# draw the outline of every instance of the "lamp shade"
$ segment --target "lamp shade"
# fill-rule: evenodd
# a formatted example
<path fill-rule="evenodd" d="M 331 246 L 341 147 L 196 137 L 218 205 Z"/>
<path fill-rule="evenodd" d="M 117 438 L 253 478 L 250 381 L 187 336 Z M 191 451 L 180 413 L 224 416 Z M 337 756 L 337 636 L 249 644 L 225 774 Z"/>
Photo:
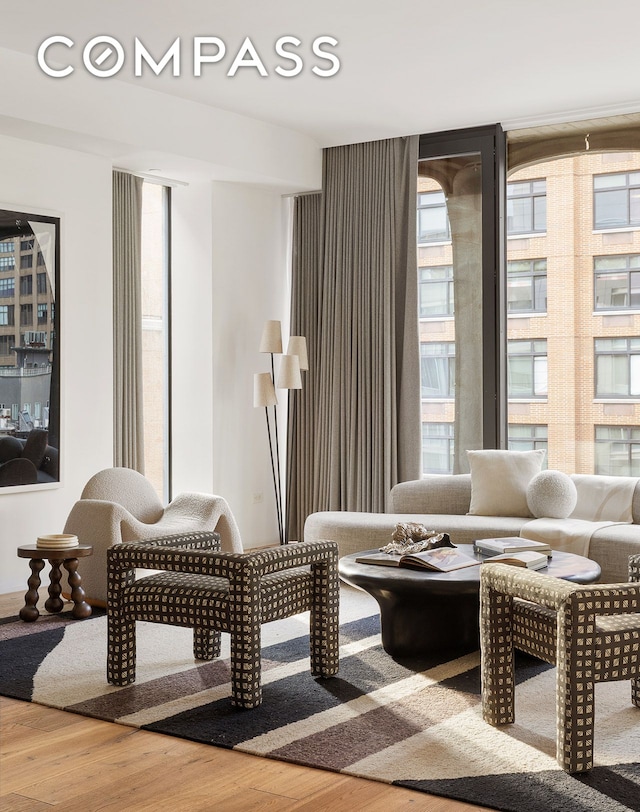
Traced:
<path fill-rule="evenodd" d="M 287 353 L 290 355 L 298 355 L 300 370 L 305 371 L 309 369 L 306 338 L 303 336 L 290 336 Z"/>
<path fill-rule="evenodd" d="M 259 352 L 264 353 L 271 353 L 278 354 L 282 353 L 281 322 L 277 320 L 268 320 L 265 323 L 260 344 Z"/>
<path fill-rule="evenodd" d="M 302 384 L 299 360 L 298 356 L 286 354 L 282 356 L 279 374 L 277 384 L 278 388 L 285 389 L 302 389 Z"/>
<path fill-rule="evenodd" d="M 276 393 L 270 373 L 254 373 L 254 407 L 266 407 L 274 405 L 277 403 Z"/>

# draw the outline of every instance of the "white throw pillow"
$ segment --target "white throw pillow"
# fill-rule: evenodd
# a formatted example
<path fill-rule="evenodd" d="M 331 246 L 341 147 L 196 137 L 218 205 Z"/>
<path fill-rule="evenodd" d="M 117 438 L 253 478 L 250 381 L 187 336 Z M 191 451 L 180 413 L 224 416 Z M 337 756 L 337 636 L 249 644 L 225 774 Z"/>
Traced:
<path fill-rule="evenodd" d="M 544 450 L 522 452 L 501 450 L 467 451 L 471 475 L 471 501 L 469 514 L 478 515 L 516 517 L 531 517 L 527 503 L 526 491 L 531 479 L 540 472 L 545 454 Z"/>
<path fill-rule="evenodd" d="M 577 489 L 571 478 L 564 473 L 556 470 L 546 470 L 539 473 L 533 477 L 527 488 L 526 494 L 528 507 L 535 518 L 550 518 L 565 519 L 573 512 L 577 501 Z"/>

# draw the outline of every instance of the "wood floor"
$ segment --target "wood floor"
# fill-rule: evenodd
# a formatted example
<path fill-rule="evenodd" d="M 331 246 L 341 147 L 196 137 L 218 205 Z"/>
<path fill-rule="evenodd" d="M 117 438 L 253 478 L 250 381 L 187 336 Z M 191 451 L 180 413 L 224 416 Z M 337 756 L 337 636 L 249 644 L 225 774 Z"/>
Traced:
<path fill-rule="evenodd" d="M 59 805 L 65 812 L 200 811 L 232 812 L 270 810 L 276 812 L 294 810 L 341 812 L 416 810 L 427 812 L 461 812 L 482 808 L 375 782 L 288 764 L 85 717 L 39 705 L 0 697 L 0 808 L 5 812 L 43 812 Z M 0 613 L 16 614 L 22 604 L 22 593 L 0 596 Z"/>

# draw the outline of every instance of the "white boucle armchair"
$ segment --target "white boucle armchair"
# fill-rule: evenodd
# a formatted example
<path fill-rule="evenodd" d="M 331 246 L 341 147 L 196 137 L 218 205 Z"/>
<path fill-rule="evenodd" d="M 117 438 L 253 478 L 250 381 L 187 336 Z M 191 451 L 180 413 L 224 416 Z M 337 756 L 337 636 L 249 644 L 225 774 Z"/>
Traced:
<path fill-rule="evenodd" d="M 216 531 L 220 534 L 222 552 L 243 552 L 240 534 L 231 510 L 224 497 L 200 493 L 184 493 L 177 496 L 168 506 L 164 507 L 150 482 L 138 472 L 127 468 L 111 468 L 98 472 L 89 480 L 71 511 L 64 527 L 64 532 L 76 535 L 81 543 L 93 545 L 93 555 L 82 560 L 82 584 L 89 602 L 95 605 L 106 605 L 107 585 L 107 567 L 106 550 L 110 545 L 203 530 Z"/>

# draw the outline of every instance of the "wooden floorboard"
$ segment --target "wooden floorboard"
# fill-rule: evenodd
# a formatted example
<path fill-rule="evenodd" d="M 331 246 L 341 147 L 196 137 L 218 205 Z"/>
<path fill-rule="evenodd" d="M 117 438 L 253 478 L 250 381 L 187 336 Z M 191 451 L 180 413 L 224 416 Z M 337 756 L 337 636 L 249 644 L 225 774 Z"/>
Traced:
<path fill-rule="evenodd" d="M 391 812 L 409 810 L 424 812 L 463 812 L 482 808 L 377 782 L 254 756 L 90 718 L 36 704 L 0 697 L 0 808 L 5 812 L 41 812 L 59 807 L 67 812 L 183 812 L 255 812 L 323 812 Z M 22 594 L 0 595 L 0 615 L 17 614 L 22 604 Z"/>

